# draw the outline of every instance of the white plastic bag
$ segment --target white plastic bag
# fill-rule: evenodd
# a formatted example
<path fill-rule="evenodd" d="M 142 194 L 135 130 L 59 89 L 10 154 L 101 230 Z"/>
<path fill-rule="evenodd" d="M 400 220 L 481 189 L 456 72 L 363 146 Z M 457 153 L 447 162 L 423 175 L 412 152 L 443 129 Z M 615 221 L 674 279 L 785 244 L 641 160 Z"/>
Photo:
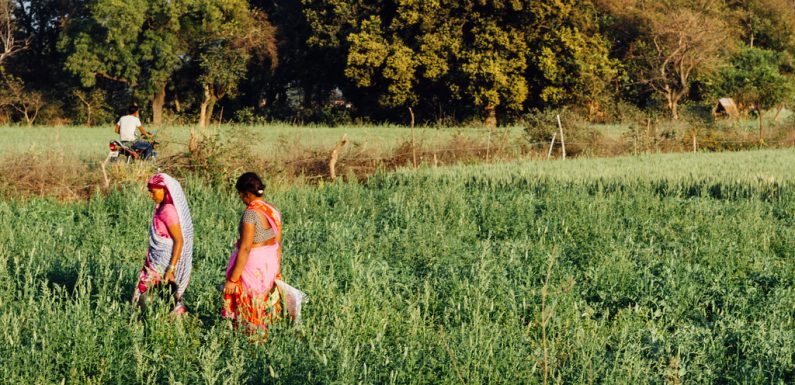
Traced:
<path fill-rule="evenodd" d="M 309 298 L 307 294 L 281 280 L 276 280 L 275 282 L 282 295 L 283 301 L 287 311 L 297 326 L 301 323 L 301 314 L 302 304 L 308 302 Z"/>

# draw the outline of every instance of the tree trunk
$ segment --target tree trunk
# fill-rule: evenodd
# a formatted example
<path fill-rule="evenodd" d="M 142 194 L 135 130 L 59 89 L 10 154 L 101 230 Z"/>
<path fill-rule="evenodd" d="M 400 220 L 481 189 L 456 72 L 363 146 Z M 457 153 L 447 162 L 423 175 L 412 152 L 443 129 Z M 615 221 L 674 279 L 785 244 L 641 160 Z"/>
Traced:
<path fill-rule="evenodd" d="M 492 129 L 496 128 L 497 123 L 496 112 L 496 108 L 494 105 L 488 104 L 485 109 L 486 113 L 486 118 L 484 123 L 487 128 Z"/>
<path fill-rule="evenodd" d="M 678 101 L 679 99 L 672 90 L 668 90 L 666 97 L 667 105 L 671 113 L 672 120 L 679 120 L 678 105 Z"/>
<path fill-rule="evenodd" d="M 209 85 L 204 85 L 203 99 L 200 105 L 199 127 L 206 128 L 211 123 L 210 120 L 212 115 L 212 111 L 215 101 L 215 99 L 210 89 Z"/>
<path fill-rule="evenodd" d="M 214 106 L 216 102 L 215 98 L 212 98 L 208 105 L 207 104 L 206 113 L 206 123 L 208 126 L 212 126 L 212 119 L 214 110 Z"/>
<path fill-rule="evenodd" d="M 166 88 L 164 83 L 155 93 L 152 100 L 152 125 L 158 125 L 162 124 L 162 118 L 166 95 Z"/>
<path fill-rule="evenodd" d="M 200 111 L 198 123 L 199 127 L 203 128 L 207 127 L 207 124 L 205 119 L 208 102 L 207 101 L 203 101 L 200 105 Z"/>
<path fill-rule="evenodd" d="M 587 104 L 588 104 L 588 116 L 587 121 L 589 122 L 593 122 L 595 113 L 596 114 L 597 109 L 596 102 L 592 100 L 589 100 Z"/>
<path fill-rule="evenodd" d="M 174 106 L 177 113 L 181 113 L 182 112 L 181 105 L 179 98 L 177 94 L 175 94 L 174 97 Z"/>

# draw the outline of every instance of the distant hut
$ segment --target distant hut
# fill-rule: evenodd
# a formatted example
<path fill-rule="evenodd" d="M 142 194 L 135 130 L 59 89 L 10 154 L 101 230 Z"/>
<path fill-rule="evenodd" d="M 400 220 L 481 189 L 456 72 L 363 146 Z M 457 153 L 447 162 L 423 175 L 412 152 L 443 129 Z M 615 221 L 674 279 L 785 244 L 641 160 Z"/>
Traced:
<path fill-rule="evenodd" d="M 713 109 L 713 115 L 717 117 L 721 117 L 738 118 L 740 114 L 737 106 L 732 98 L 720 98 L 716 104 Z"/>

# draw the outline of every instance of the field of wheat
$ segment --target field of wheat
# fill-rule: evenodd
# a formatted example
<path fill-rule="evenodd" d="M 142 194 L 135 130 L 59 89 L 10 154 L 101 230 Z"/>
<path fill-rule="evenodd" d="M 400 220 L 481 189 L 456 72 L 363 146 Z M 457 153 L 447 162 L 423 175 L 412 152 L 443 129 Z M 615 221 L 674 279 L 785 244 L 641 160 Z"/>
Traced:
<path fill-rule="evenodd" d="M 284 212 L 283 272 L 287 281 L 310 295 L 301 327 L 282 322 L 273 326 L 265 343 L 252 343 L 219 316 L 221 283 L 242 206 L 231 188 L 211 187 L 197 180 L 184 180 L 196 228 L 193 277 L 186 295 L 189 316 L 172 320 L 165 304 L 143 323 L 129 302 L 146 251 L 148 223 L 153 205 L 139 183 L 84 201 L 64 203 L 45 198 L 5 199 L 0 204 L 0 376 L 8 384 L 559 384 L 639 384 L 792 383 L 795 379 L 795 194 L 791 172 L 795 157 L 791 150 L 723 154 L 688 154 L 472 166 L 376 173 L 366 181 L 270 187 L 265 197 Z"/>

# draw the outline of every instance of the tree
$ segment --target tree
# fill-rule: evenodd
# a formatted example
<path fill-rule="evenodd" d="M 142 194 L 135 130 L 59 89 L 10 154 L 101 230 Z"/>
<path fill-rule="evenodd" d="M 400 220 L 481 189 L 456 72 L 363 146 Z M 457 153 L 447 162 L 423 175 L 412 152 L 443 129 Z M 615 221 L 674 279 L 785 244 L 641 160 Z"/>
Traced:
<path fill-rule="evenodd" d="M 743 105 L 752 106 L 757 111 L 759 122 L 759 141 L 763 141 L 763 115 L 764 111 L 792 97 L 795 92 L 795 85 L 792 78 L 784 72 L 784 55 L 778 52 L 763 49 L 744 46 L 732 58 L 729 65 L 724 67 L 718 74 L 714 93 L 721 95 L 730 95 Z"/>
<path fill-rule="evenodd" d="M 53 100 L 57 94 L 61 97 L 61 101 L 71 100 L 72 90 L 80 83 L 65 68 L 65 56 L 58 48 L 62 33 L 70 18 L 80 17 L 86 11 L 85 0 L 47 0 L 25 1 L 17 0 L 14 12 L 14 19 L 18 29 L 19 36 L 27 42 L 27 48 L 12 56 L 5 67 L 8 73 L 13 74 L 23 81 L 27 87 L 45 91 Z M 70 113 L 74 110 L 68 107 L 60 110 L 65 113 Z"/>
<path fill-rule="evenodd" d="M 787 51 L 795 55 L 795 3 L 791 0 L 735 0 L 728 2 L 729 9 L 733 11 L 730 20 L 738 27 L 741 41 L 751 48 L 758 47 L 778 51 Z"/>
<path fill-rule="evenodd" d="M 528 74 L 533 93 L 539 95 L 540 99 L 535 103 L 555 106 L 575 104 L 587 106 L 590 120 L 601 108 L 600 104 L 612 93 L 611 87 L 618 77 L 623 67 L 619 61 L 610 57 L 611 44 L 599 30 L 597 8 L 589 1 L 557 1 L 536 3 L 528 7 L 534 21 L 529 34 L 529 45 L 532 59 Z"/>
<path fill-rule="evenodd" d="M 637 70 L 638 81 L 650 87 L 654 92 L 663 97 L 673 119 L 679 119 L 678 105 L 689 93 L 694 78 L 700 74 L 708 74 L 716 69 L 721 57 L 721 53 L 729 39 L 729 32 L 724 22 L 713 16 L 706 10 L 694 10 L 682 7 L 665 7 L 657 9 L 647 10 L 644 16 L 648 24 L 647 34 L 637 41 L 632 48 L 630 59 Z"/>
<path fill-rule="evenodd" d="M 527 67 L 527 58 L 524 54 L 526 47 L 525 37 L 522 31 L 517 28 L 505 28 L 500 26 L 501 22 L 488 18 L 476 22 L 472 30 L 474 36 L 469 49 L 463 51 L 461 56 L 462 64 L 460 69 L 464 76 L 470 79 L 465 89 L 474 100 L 474 104 L 484 110 L 486 115 L 485 126 L 492 128 L 497 124 L 496 112 L 498 106 L 503 106 L 511 110 L 520 110 L 528 95 L 528 86 L 524 73 Z"/>
<path fill-rule="evenodd" d="M 199 82 L 201 86 L 202 96 L 198 121 L 201 128 L 209 125 L 216 102 L 237 92 L 239 83 L 247 74 L 248 65 L 253 57 L 270 58 L 271 70 L 277 66 L 277 52 L 274 29 L 263 12 L 250 8 L 246 1 L 238 0 L 225 1 L 217 0 L 199 0 L 193 6 L 188 17 L 189 23 L 190 49 L 189 54 L 195 61 L 199 69 Z"/>
<path fill-rule="evenodd" d="M 321 62 L 323 66 L 313 73 L 306 73 L 299 76 L 303 94 L 304 107 L 308 107 L 315 103 L 324 103 L 333 90 L 339 89 L 345 97 L 353 101 L 359 111 L 370 116 L 379 116 L 379 111 L 390 108 L 383 105 L 389 98 L 381 96 L 389 85 L 377 77 L 381 71 L 372 71 L 373 79 L 357 78 L 371 71 L 364 68 L 371 50 L 364 46 L 369 40 L 382 37 L 383 27 L 387 27 L 391 18 L 399 18 L 401 12 L 396 11 L 385 15 L 387 24 L 383 26 L 381 18 L 384 5 L 380 2 L 357 0 L 301 0 L 302 10 L 308 30 L 304 41 L 309 51 L 307 59 L 311 62 Z M 407 2 L 406 6 L 422 6 L 421 2 Z M 351 49 L 352 43 L 359 46 Z M 406 81 L 406 75 L 401 78 Z"/>
<path fill-rule="evenodd" d="M 11 108 L 20 114 L 25 120 L 28 127 L 32 127 L 44 102 L 42 94 L 36 91 L 27 89 L 21 80 L 11 75 L 3 74 L 2 83 L 2 89 L 0 89 L 0 106 Z"/>
<path fill-rule="evenodd" d="M 486 6 L 473 2 L 441 1 L 437 2 L 397 2 L 366 8 L 371 14 L 360 22 L 348 27 L 353 29 L 346 39 L 347 64 L 344 73 L 355 86 L 377 96 L 379 106 L 388 109 L 402 109 L 415 106 L 420 100 L 418 89 L 428 89 L 447 94 L 456 99 L 467 101 L 486 113 L 486 126 L 495 127 L 497 107 L 519 111 L 528 96 L 528 86 L 524 75 L 527 68 L 526 41 L 521 22 L 514 16 L 521 15 L 522 4 L 496 0 L 493 5 Z M 326 25 L 317 23 L 314 38 L 320 44 L 341 45 L 343 40 L 332 32 L 346 31 L 338 24 Z M 323 9 L 334 19 L 335 12 L 345 21 L 348 11 L 362 8 L 343 6 L 336 1 L 330 0 Z"/>
<path fill-rule="evenodd" d="M 16 19 L 14 13 L 16 9 L 12 0 L 0 0 L 0 67 L 3 67 L 6 61 L 11 57 L 17 54 L 28 47 L 29 40 L 24 38 L 20 39 Z"/>
<path fill-rule="evenodd" d="M 59 49 L 66 54 L 65 68 L 79 78 L 84 87 L 93 87 L 99 77 L 127 85 L 134 98 L 136 92 L 142 92 L 152 104 L 153 124 L 161 123 L 166 84 L 180 63 L 180 57 L 184 55 L 180 38 L 180 21 L 190 0 L 132 0 L 121 2 L 110 0 L 96 0 L 86 5 L 84 10 L 68 20 L 59 44 Z"/>
<path fill-rule="evenodd" d="M 102 90 L 94 88 L 90 90 L 77 89 L 73 90 L 73 94 L 78 101 L 81 108 L 79 108 L 83 123 L 90 127 L 98 119 L 106 119 L 108 116 L 106 105 L 106 95 Z"/>
<path fill-rule="evenodd" d="M 608 58 L 607 43 L 593 26 L 595 17 L 589 2 L 561 1 L 543 1 L 528 3 L 513 1 L 388 1 L 364 4 L 329 0 L 308 2 L 307 18 L 312 21 L 313 33 L 310 42 L 319 46 L 338 47 L 347 57 L 344 73 L 356 90 L 365 96 L 359 103 L 377 99 L 379 108 L 403 111 L 407 107 L 414 107 L 435 99 L 451 99 L 455 102 L 484 112 L 487 127 L 496 125 L 497 111 L 518 112 L 524 108 L 532 94 L 542 95 L 534 103 L 555 104 L 589 100 L 592 107 L 616 74 L 616 63 Z"/>
<path fill-rule="evenodd" d="M 261 62 L 256 56 L 249 65 L 248 76 L 240 85 L 240 99 L 249 106 L 255 106 L 267 111 L 271 116 L 282 119 L 294 118 L 295 108 L 300 103 L 299 109 L 310 109 L 321 103 L 326 102 L 331 92 L 345 83 L 344 70 L 345 56 L 334 49 L 307 44 L 312 32 L 304 10 L 310 10 L 314 3 L 304 5 L 301 0 L 253 0 L 249 2 L 253 7 L 264 10 L 276 30 L 275 36 L 279 66 L 272 72 L 266 70 L 272 66 L 269 59 Z M 301 94 L 301 98 L 297 101 L 296 94 Z"/>

